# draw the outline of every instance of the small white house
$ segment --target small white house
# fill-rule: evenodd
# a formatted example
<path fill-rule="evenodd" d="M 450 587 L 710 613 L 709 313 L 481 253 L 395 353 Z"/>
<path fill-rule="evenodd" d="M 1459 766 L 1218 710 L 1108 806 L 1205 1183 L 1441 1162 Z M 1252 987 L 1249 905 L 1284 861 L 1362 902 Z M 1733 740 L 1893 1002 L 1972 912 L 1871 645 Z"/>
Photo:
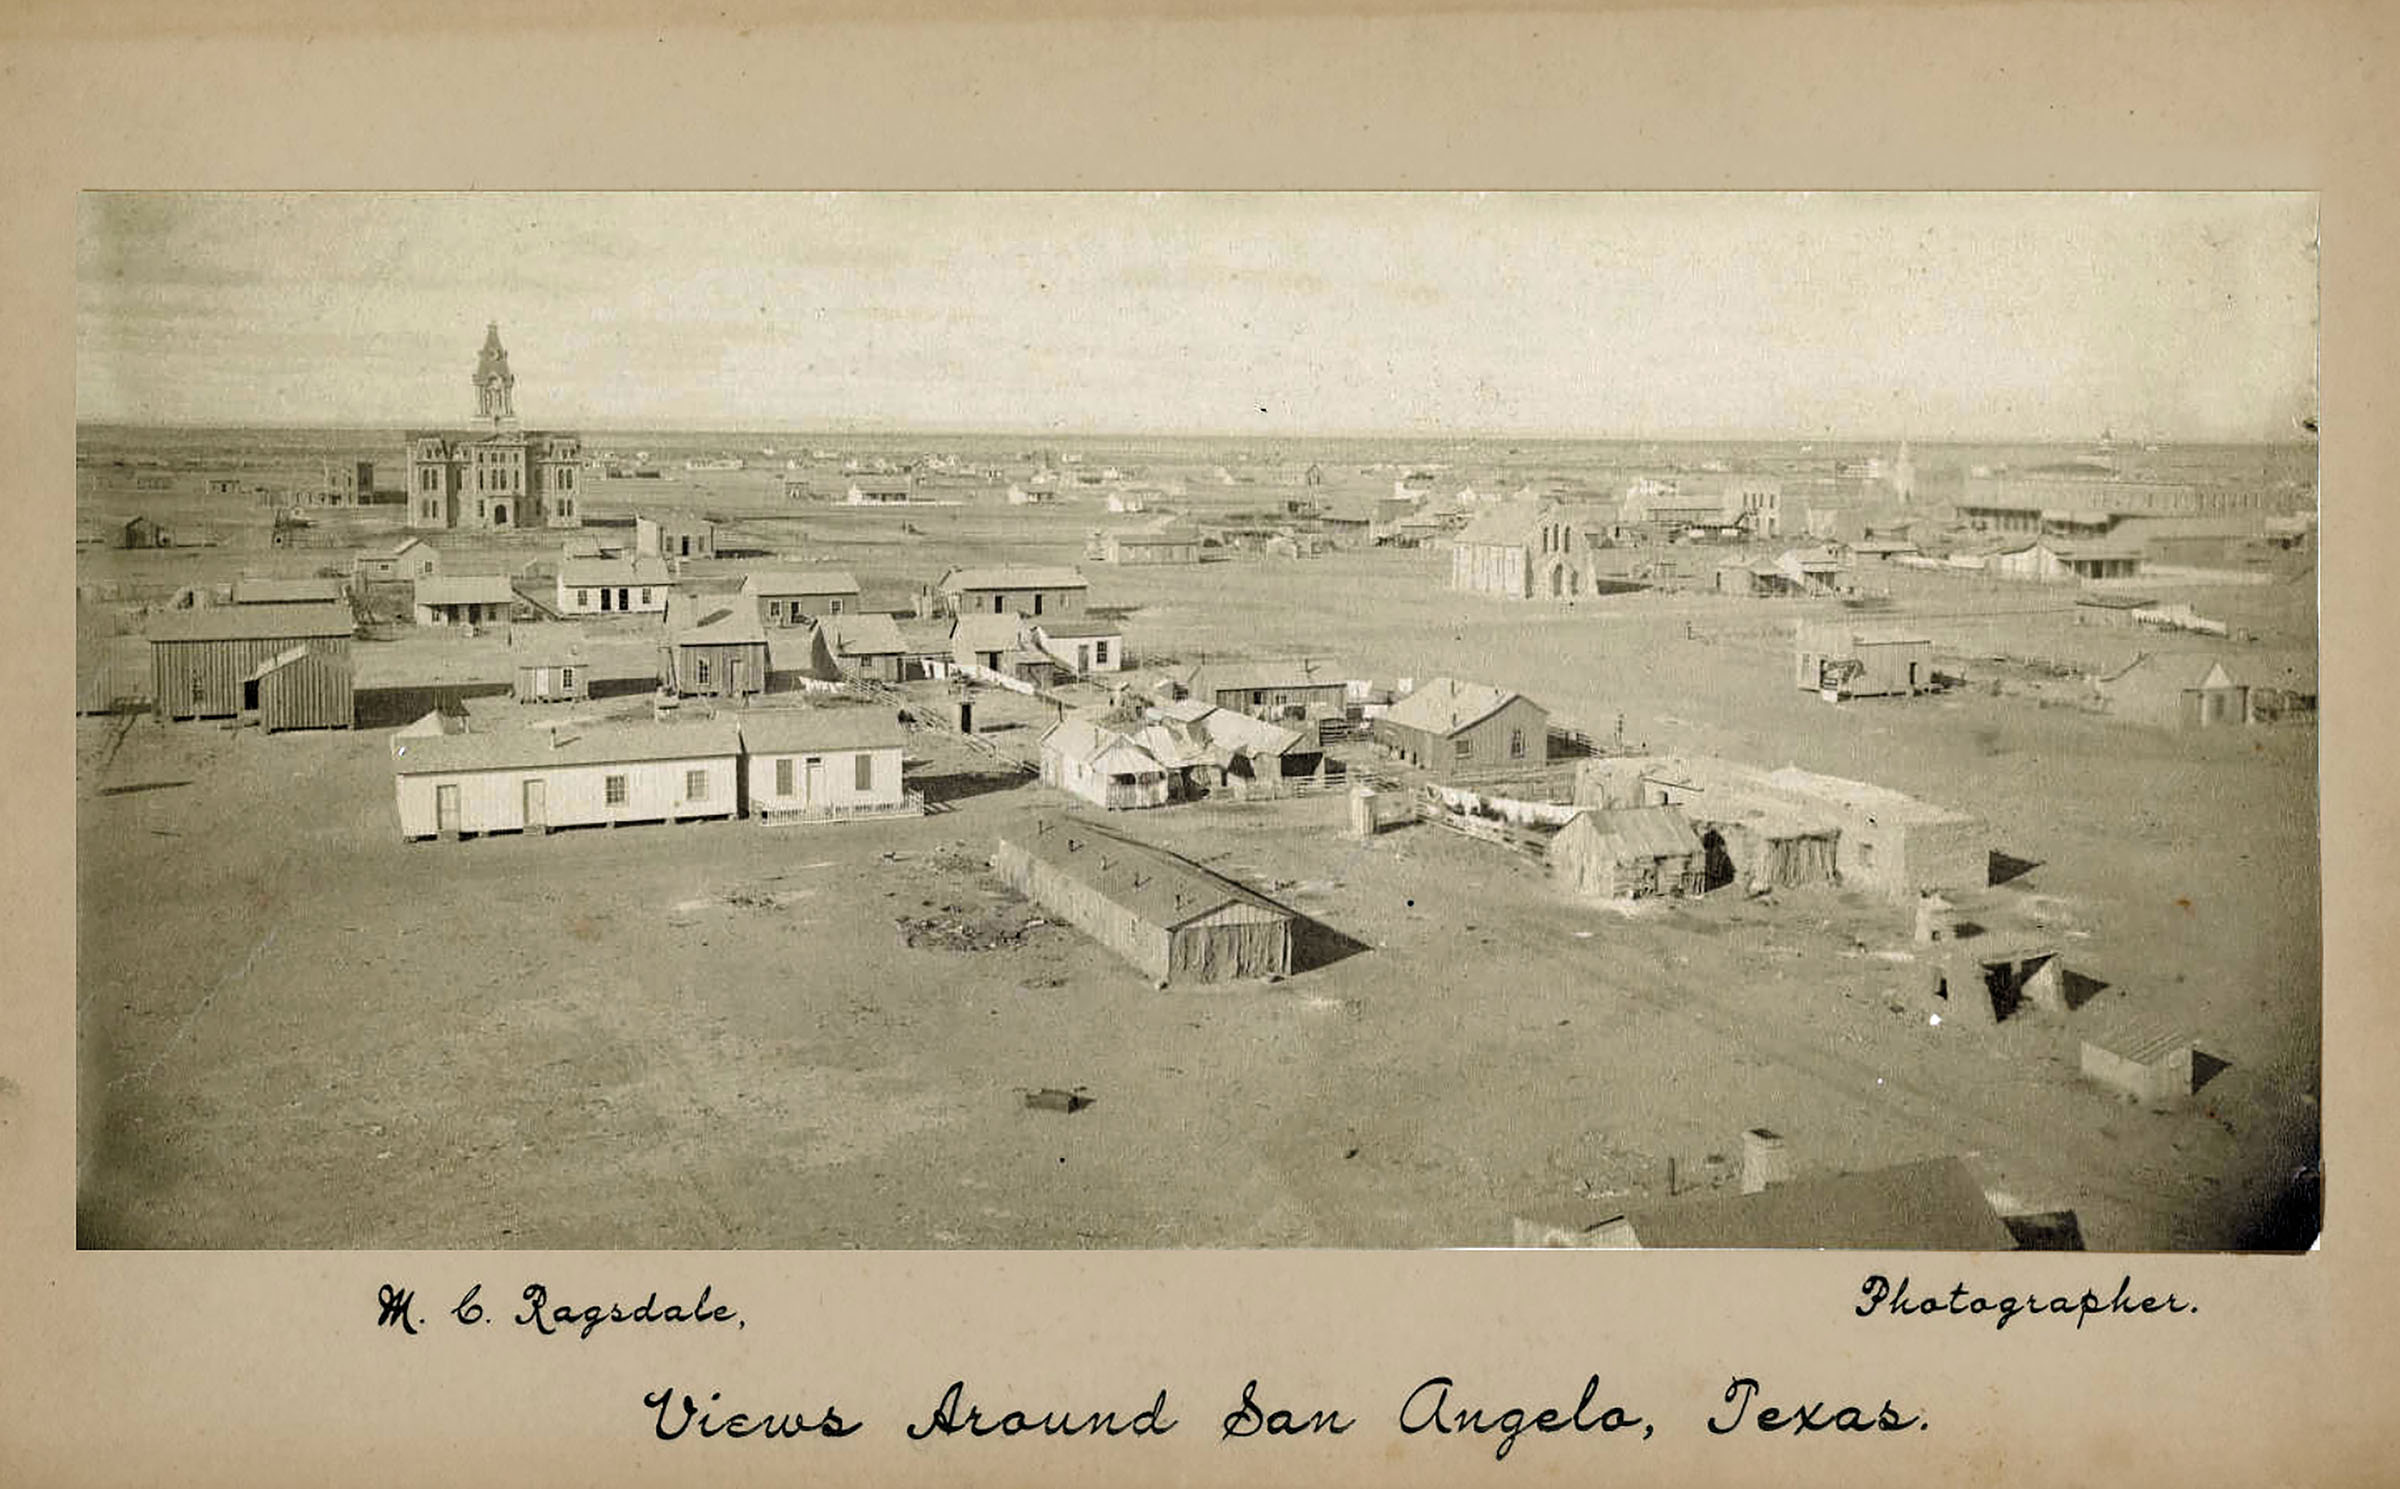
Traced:
<path fill-rule="evenodd" d="M 453 838 L 499 832 L 544 832 L 557 827 L 733 817 L 739 808 L 741 732 L 732 721 L 568 725 L 469 732 L 458 722 L 435 712 L 394 733 L 391 742 L 396 802 L 405 839 Z"/>
<path fill-rule="evenodd" d="M 671 580 L 664 561 L 654 555 L 636 555 L 601 558 L 563 557 L 557 574 L 557 609 L 562 615 L 577 616 L 631 613 L 664 614 Z"/>
<path fill-rule="evenodd" d="M 887 708 L 867 706 L 824 706 L 750 711 L 740 721 L 748 815 L 761 820 L 796 819 L 828 820 L 874 816 L 913 815 L 923 812 L 922 796 L 907 790 L 903 779 L 904 730 Z"/>
<path fill-rule="evenodd" d="M 1080 616 L 1034 622 L 1029 630 L 1036 647 L 1079 676 L 1094 673 L 1122 671 L 1124 664 L 1123 628 L 1113 623 Z"/>
<path fill-rule="evenodd" d="M 354 572 L 359 580 L 369 582 L 389 582 L 417 580 L 435 576 L 441 572 L 441 558 L 438 550 L 420 538 L 408 537 L 386 552 L 362 553 L 355 559 Z"/>

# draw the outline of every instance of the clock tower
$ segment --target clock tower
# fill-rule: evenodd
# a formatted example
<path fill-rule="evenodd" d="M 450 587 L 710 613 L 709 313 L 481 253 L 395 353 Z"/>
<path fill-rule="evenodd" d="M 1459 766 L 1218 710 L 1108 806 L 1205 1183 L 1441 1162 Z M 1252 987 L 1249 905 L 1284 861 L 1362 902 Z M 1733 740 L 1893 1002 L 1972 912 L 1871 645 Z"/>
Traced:
<path fill-rule="evenodd" d="M 514 377 L 509 369 L 507 354 L 500 340 L 496 321 L 487 326 L 487 336 L 479 354 L 474 378 L 478 418 L 490 421 L 497 429 L 514 426 L 513 393 Z"/>

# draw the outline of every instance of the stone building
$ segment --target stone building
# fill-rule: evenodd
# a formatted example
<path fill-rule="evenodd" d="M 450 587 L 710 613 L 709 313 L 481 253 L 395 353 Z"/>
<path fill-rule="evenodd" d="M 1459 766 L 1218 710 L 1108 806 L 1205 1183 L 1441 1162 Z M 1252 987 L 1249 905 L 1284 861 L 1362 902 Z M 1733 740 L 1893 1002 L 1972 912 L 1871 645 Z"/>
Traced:
<path fill-rule="evenodd" d="M 506 530 L 581 526 L 578 472 L 583 457 L 579 433 L 521 429 L 513 405 L 514 378 L 495 323 L 490 325 L 473 374 L 477 426 L 467 431 L 410 432 L 408 438 L 407 500 L 409 525 L 416 529 Z"/>

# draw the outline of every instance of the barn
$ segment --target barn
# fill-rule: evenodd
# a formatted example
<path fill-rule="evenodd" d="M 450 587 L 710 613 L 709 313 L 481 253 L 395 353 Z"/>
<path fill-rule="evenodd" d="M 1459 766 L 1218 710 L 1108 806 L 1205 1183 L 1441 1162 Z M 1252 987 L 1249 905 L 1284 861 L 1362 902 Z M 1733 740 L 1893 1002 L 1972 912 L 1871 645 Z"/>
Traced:
<path fill-rule="evenodd" d="M 730 818 L 738 811 L 741 732 L 731 720 L 678 723 L 603 724 L 466 732 L 456 721 L 435 712 L 394 733 L 390 746 L 401 835 L 410 840 L 514 832 L 540 833 L 567 826 Z"/>
<path fill-rule="evenodd" d="M 1580 811 L 1554 836 L 1545 854 L 1551 874 L 1575 893 L 1609 899 L 1697 896 L 1706 890 L 1704 846 L 1681 810 L 1672 806 L 1587 810 Z"/>
<path fill-rule="evenodd" d="M 1375 739 L 1402 760 L 1440 776 L 1514 765 L 1541 766 L 1547 759 L 1548 711 L 1519 693 L 1482 684 L 1439 678 L 1429 681 L 1392 706 L 1375 724 Z"/>
<path fill-rule="evenodd" d="M 1256 893 L 1164 850 L 1110 833 L 1065 814 L 1040 814 L 1001 837 L 992 865 L 1013 888 L 1129 961 L 1159 986 L 1291 973 L 1295 916 Z"/>
<path fill-rule="evenodd" d="M 663 689 L 681 696 L 747 697 L 767 690 L 770 664 L 767 634 L 760 620 L 757 598 L 748 594 L 693 596 L 677 591 L 670 595 L 666 616 L 666 636 L 661 646 L 659 678 Z"/>
<path fill-rule="evenodd" d="M 740 723 L 744 760 L 745 814 L 761 820 L 824 820 L 916 814 L 923 810 L 923 797 L 907 791 L 902 780 L 905 731 L 888 708 L 861 706 L 824 706 L 754 711 L 744 715 Z"/>
<path fill-rule="evenodd" d="M 323 727 L 351 728 L 354 721 L 351 640 L 356 624 L 348 604 L 204 607 L 159 613 L 149 621 L 154 706 L 161 719 L 255 717 L 268 730 Z M 296 648 L 325 660 L 305 666 L 288 655 Z"/>

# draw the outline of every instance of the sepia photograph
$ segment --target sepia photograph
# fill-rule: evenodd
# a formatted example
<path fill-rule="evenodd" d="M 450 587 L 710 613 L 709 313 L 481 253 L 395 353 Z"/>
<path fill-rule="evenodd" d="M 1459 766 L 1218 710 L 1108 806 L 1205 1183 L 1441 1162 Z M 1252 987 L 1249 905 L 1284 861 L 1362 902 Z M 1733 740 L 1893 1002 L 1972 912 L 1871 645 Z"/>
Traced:
<path fill-rule="evenodd" d="M 75 1239 L 81 1249 L 788 1251 L 1571 1248 L 2176 1252 L 2305 1251 L 2322 1219 L 2318 665 L 2318 198 L 2310 192 L 84 192 L 75 218 Z"/>

